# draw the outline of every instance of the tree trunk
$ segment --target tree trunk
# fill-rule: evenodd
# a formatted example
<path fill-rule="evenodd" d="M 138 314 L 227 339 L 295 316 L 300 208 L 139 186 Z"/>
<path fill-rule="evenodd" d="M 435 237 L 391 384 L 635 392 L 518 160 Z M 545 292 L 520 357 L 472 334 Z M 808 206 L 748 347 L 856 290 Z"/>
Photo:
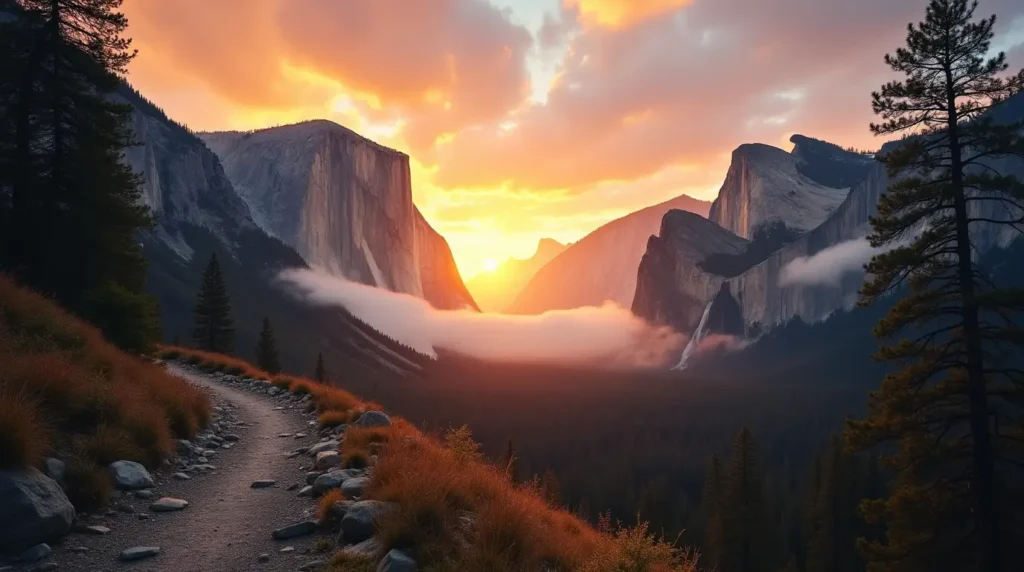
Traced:
<path fill-rule="evenodd" d="M 994 494 L 995 482 L 986 388 L 977 303 L 975 298 L 969 229 L 969 218 L 963 180 L 962 150 L 959 140 L 959 129 L 952 72 L 946 68 L 949 142 L 956 228 L 959 281 L 963 302 L 961 315 L 967 355 L 967 380 L 970 426 L 973 443 L 973 463 L 975 481 L 970 493 L 978 524 L 977 534 L 981 548 L 979 571 L 1001 572 L 1000 532 L 994 507 Z"/>

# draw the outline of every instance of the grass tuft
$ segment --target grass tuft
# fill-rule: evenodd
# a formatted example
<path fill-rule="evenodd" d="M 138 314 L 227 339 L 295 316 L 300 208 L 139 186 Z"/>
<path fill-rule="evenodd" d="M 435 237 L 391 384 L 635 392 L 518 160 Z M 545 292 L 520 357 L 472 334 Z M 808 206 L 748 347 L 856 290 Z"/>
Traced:
<path fill-rule="evenodd" d="M 338 502 L 344 500 L 344 496 L 340 489 L 335 488 L 328 491 L 320 498 L 317 505 L 316 514 L 317 519 L 324 521 L 332 520 L 334 515 L 333 510 L 334 505 Z"/>
<path fill-rule="evenodd" d="M 4 391 L 0 391 L 0 470 L 17 469 L 24 467 L 40 466 L 50 448 L 49 431 L 42 419 L 36 403 L 23 394 Z"/>

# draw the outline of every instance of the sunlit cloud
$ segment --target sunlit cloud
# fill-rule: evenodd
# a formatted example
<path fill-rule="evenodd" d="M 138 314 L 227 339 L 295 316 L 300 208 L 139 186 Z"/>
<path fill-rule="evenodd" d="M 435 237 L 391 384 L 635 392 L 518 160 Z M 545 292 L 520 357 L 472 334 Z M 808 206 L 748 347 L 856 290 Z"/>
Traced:
<path fill-rule="evenodd" d="M 578 8 L 585 21 L 594 23 L 601 26 L 618 27 L 624 27 L 646 19 L 670 13 L 691 3 L 694 0 L 565 0 L 566 5 Z"/>

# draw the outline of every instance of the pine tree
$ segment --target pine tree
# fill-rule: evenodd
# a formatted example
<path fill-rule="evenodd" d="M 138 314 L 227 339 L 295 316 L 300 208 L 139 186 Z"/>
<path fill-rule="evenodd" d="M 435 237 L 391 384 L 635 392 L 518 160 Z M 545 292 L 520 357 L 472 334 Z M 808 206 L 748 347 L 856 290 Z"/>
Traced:
<path fill-rule="evenodd" d="M 512 440 L 509 438 L 506 450 L 498 461 L 498 467 L 509 480 L 510 482 L 515 483 L 519 481 L 518 470 L 518 460 L 514 450 Z"/>
<path fill-rule="evenodd" d="M 275 337 L 268 318 L 264 317 L 262 327 L 256 349 L 257 363 L 261 369 L 269 373 L 274 374 L 280 372 L 280 368 Z"/>
<path fill-rule="evenodd" d="M 864 568 L 856 548 L 857 537 L 862 530 L 857 513 L 857 507 L 862 497 L 863 483 L 863 468 L 856 459 L 845 452 L 842 444 L 838 438 L 833 440 L 821 461 L 816 462 L 821 473 L 813 502 L 813 529 L 808 532 L 807 560 L 806 567 L 807 572 L 856 572 Z"/>
<path fill-rule="evenodd" d="M 563 501 L 561 488 L 555 473 L 549 468 L 544 473 L 540 480 L 540 489 L 542 497 L 552 506 L 557 507 L 561 507 Z"/>
<path fill-rule="evenodd" d="M 232 325 L 230 302 L 226 286 L 216 254 L 212 255 L 204 272 L 194 312 L 194 328 L 193 337 L 198 347 L 202 350 L 221 353 L 230 353 L 233 347 L 233 337 L 234 331 Z"/>
<path fill-rule="evenodd" d="M 775 570 L 774 551 L 777 545 L 769 523 L 768 512 L 764 497 L 764 483 L 758 467 L 756 446 L 749 430 L 744 428 L 736 438 L 733 448 L 733 456 L 727 476 L 721 511 L 722 543 L 719 566 L 723 572 L 755 572 Z"/>
<path fill-rule="evenodd" d="M 879 202 L 870 244 L 893 249 L 875 257 L 866 267 L 872 279 L 862 288 L 861 304 L 870 304 L 892 293 L 907 292 L 875 330 L 880 338 L 906 337 L 880 351 L 877 357 L 906 365 L 903 370 L 889 375 L 870 399 L 871 418 L 848 425 L 848 442 L 854 448 L 868 448 L 882 442 L 897 441 L 896 453 L 882 459 L 899 474 L 889 498 L 864 504 L 867 518 L 886 527 L 886 542 L 863 542 L 872 571 L 971 570 L 990 572 L 1019 569 L 1020 562 L 1009 562 L 1009 551 L 1023 542 L 1019 488 L 1009 479 L 1022 461 L 1019 423 L 1024 374 L 1005 360 L 1024 343 L 1008 312 L 1024 308 L 1024 292 L 997 288 L 972 259 L 971 231 L 982 225 L 1020 225 L 1024 184 L 992 167 L 992 160 L 1011 155 L 1024 156 L 1023 123 L 997 123 L 998 104 L 1024 88 L 1024 72 L 1005 77 L 1005 55 L 988 56 L 996 17 L 974 20 L 977 2 L 966 0 L 931 0 L 923 23 L 908 26 L 907 44 L 884 61 L 907 79 L 888 83 L 873 95 L 873 109 L 885 122 L 870 127 L 875 134 L 915 133 L 880 158 L 894 182 Z"/>
<path fill-rule="evenodd" d="M 705 478 L 700 501 L 700 517 L 703 530 L 703 545 L 702 558 L 711 566 L 720 565 L 723 547 L 722 512 L 722 498 L 725 492 L 725 479 L 721 463 L 717 455 L 712 455 Z"/>
<path fill-rule="evenodd" d="M 22 282 L 49 295 L 100 327 L 111 340 L 128 349 L 144 351 L 157 336 L 155 301 L 145 294 L 146 263 L 137 234 L 152 224 L 148 209 L 141 204 L 140 179 L 124 161 L 123 150 L 134 143 L 130 123 L 131 106 L 116 103 L 111 97 L 135 52 L 123 35 L 128 23 L 119 10 L 121 0 L 19 0 L 15 19 L 0 26 L 0 36 L 4 37 L 0 59 L 0 101 L 9 102 L 0 114 L 0 214 L 0 265 Z"/>
<path fill-rule="evenodd" d="M 323 358 L 322 353 L 318 353 L 314 374 L 314 379 L 321 383 L 326 383 L 327 379 L 327 371 L 326 371 Z"/>

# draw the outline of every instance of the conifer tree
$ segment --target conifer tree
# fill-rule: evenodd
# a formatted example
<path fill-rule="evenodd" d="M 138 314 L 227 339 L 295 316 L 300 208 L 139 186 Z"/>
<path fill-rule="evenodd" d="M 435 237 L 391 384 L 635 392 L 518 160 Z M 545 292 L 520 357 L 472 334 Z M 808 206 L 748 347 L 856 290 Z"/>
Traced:
<path fill-rule="evenodd" d="M 268 318 L 264 316 L 262 327 L 257 344 L 256 351 L 257 363 L 261 369 L 272 374 L 280 373 L 280 367 L 274 334 Z"/>
<path fill-rule="evenodd" d="M 0 266 L 26 284 L 50 296 L 97 325 L 116 343 L 131 350 L 144 350 L 156 336 L 155 300 L 145 295 L 146 265 L 137 233 L 152 224 L 148 209 L 140 203 L 140 179 L 124 161 L 123 150 L 134 143 L 129 123 L 131 108 L 110 98 L 135 53 L 124 34 L 128 22 L 118 10 L 122 0 L 18 0 L 14 18 L 0 25 L 0 37 L 4 37 L 0 58 L 0 101 L 4 101 L 0 114 Z"/>
<path fill-rule="evenodd" d="M 1023 124 L 999 123 L 999 104 L 1024 88 L 1024 72 L 1006 76 L 1005 54 L 989 55 L 995 18 L 974 19 L 977 2 L 966 0 L 931 0 L 923 23 L 908 26 L 907 46 L 884 58 L 888 65 L 907 79 L 886 83 L 873 97 L 873 109 L 884 121 L 870 127 L 877 135 L 914 134 L 880 156 L 894 182 L 880 200 L 869 241 L 875 248 L 892 248 L 867 264 L 871 279 L 862 289 L 862 305 L 906 289 L 905 295 L 875 329 L 879 338 L 906 338 L 879 351 L 878 358 L 905 365 L 903 370 L 889 375 L 870 399 L 871 418 L 848 425 L 848 442 L 857 449 L 896 440 L 895 453 L 882 459 L 899 474 L 889 497 L 864 505 L 869 521 L 886 525 L 886 542 L 862 542 L 872 571 L 967 570 L 994 572 L 1020 568 L 1020 561 L 1010 562 L 1010 551 L 1023 543 L 1019 483 L 1012 481 L 1022 461 L 1019 419 L 1024 373 L 1005 360 L 1024 343 L 1010 313 L 1024 308 L 1024 292 L 996 287 L 978 266 L 972 247 L 972 233 L 984 225 L 1021 227 L 1024 184 L 994 167 L 993 159 L 1024 155 Z"/>
<path fill-rule="evenodd" d="M 193 337 L 198 347 L 206 351 L 222 353 L 230 353 L 233 347 L 233 330 L 229 295 L 216 254 L 212 255 L 204 272 L 194 312 L 194 328 Z"/>
<path fill-rule="evenodd" d="M 327 380 L 327 371 L 326 371 L 322 355 L 322 353 L 318 353 L 314 374 L 314 379 L 321 383 L 325 383 Z"/>
<path fill-rule="evenodd" d="M 820 469 L 820 477 L 813 501 L 813 529 L 808 532 L 807 560 L 806 567 L 807 572 L 856 572 L 864 568 L 856 548 L 857 538 L 862 529 L 857 514 L 857 507 L 862 497 L 864 471 L 858 460 L 845 452 L 842 444 L 838 438 L 833 440 L 826 452 L 822 461 L 815 463 Z"/>
<path fill-rule="evenodd" d="M 510 482 L 515 483 L 519 481 L 518 470 L 518 459 L 514 450 L 512 440 L 509 438 L 506 450 L 498 461 L 498 467 L 506 476 Z"/>
<path fill-rule="evenodd" d="M 772 571 L 776 568 L 774 552 L 777 545 L 768 518 L 768 512 L 764 497 L 764 481 L 758 467 L 756 446 L 749 429 L 743 428 L 734 442 L 731 465 L 727 473 L 726 486 L 722 501 L 721 517 L 722 537 L 719 567 L 724 572 L 751 572 Z"/>
<path fill-rule="evenodd" d="M 552 506 L 556 507 L 560 507 L 563 501 L 561 488 L 555 473 L 549 468 L 544 473 L 540 480 L 540 489 L 542 497 Z"/>
<path fill-rule="evenodd" d="M 700 504 L 700 518 L 703 529 L 703 558 L 710 566 L 717 566 L 721 561 L 723 537 L 722 522 L 722 500 L 725 490 L 725 479 L 721 463 L 717 455 L 713 455 L 709 464 L 702 490 Z"/>

